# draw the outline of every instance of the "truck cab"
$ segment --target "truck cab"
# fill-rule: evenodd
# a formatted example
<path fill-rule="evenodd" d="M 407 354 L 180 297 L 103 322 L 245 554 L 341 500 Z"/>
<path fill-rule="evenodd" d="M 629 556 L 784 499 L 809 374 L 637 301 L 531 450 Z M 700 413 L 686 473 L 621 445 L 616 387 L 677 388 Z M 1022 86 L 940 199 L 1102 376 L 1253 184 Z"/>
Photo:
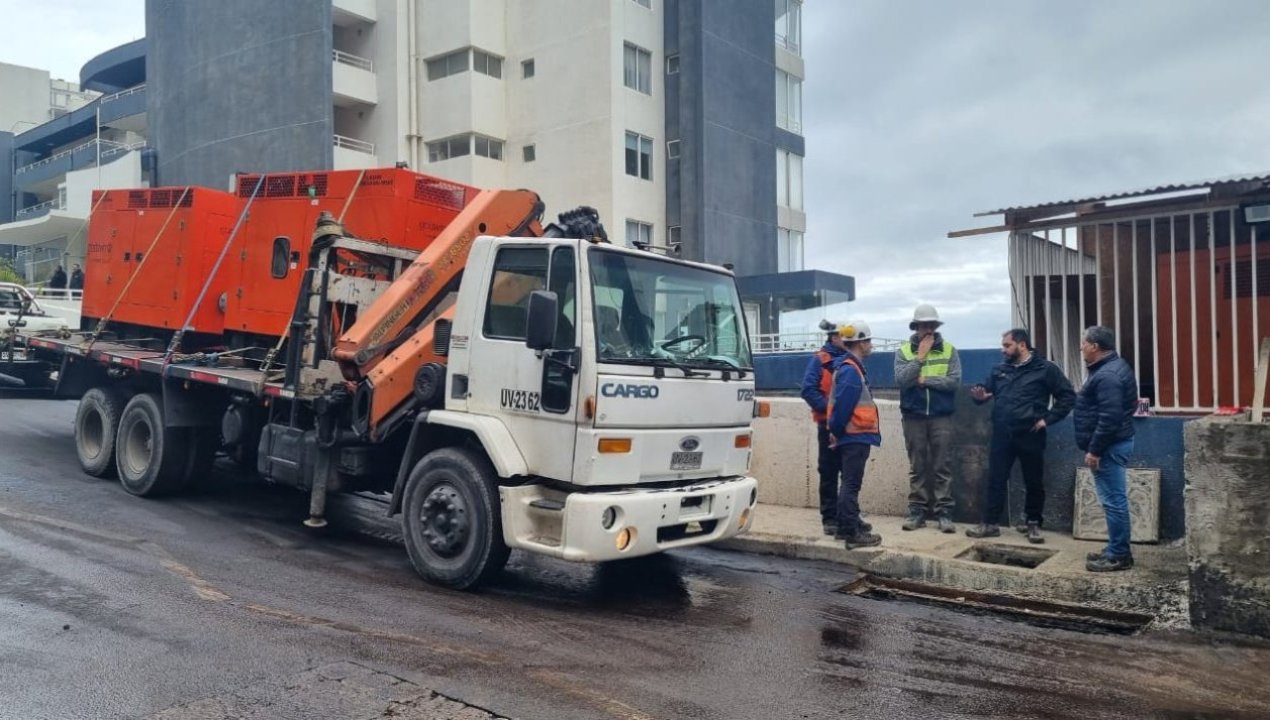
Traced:
<path fill-rule="evenodd" d="M 755 412 L 754 377 L 743 312 L 733 276 L 724 268 L 672 259 L 650 252 L 579 239 L 480 237 L 471 246 L 450 329 L 444 406 L 419 414 L 412 443 L 416 455 L 428 432 L 447 427 L 473 431 L 496 476 L 502 544 L 571 560 L 608 561 L 721 539 L 746 530 L 756 497 L 756 481 L 749 477 L 751 422 Z M 444 531 L 460 511 L 470 519 L 472 510 L 454 482 L 429 483 L 412 509 L 410 482 L 423 482 L 417 473 L 399 487 L 407 537 L 414 536 L 429 564 L 439 564 L 451 546 Z"/>

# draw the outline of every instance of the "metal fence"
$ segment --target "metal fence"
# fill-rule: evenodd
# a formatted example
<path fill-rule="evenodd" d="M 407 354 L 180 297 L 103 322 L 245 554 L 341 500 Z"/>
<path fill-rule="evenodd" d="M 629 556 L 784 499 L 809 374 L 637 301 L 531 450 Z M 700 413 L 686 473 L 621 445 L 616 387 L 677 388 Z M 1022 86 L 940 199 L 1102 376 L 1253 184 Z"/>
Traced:
<path fill-rule="evenodd" d="M 796 332 L 757 334 L 752 336 L 751 343 L 753 353 L 804 353 L 813 351 L 819 348 L 825 343 L 826 333 L 818 331 L 811 332 L 802 331 Z M 896 350 L 904 341 L 899 339 L 873 338 L 874 351 L 884 352 Z"/>
<path fill-rule="evenodd" d="M 1120 354 L 1134 367 L 1139 383 L 1139 397 L 1148 397 L 1156 410 L 1180 412 L 1208 412 L 1222 406 L 1247 406 L 1252 400 L 1252 381 L 1260 338 L 1270 333 L 1261 316 L 1270 312 L 1270 256 L 1264 238 L 1259 248 L 1256 226 L 1245 224 L 1237 206 L 1182 212 L 1161 212 L 1106 219 L 1056 221 L 1050 229 L 1013 232 L 1009 242 L 1009 271 L 1011 279 L 1014 323 L 1031 331 L 1036 349 L 1060 365 L 1076 386 L 1083 382 L 1084 366 L 1078 350 L 1083 328 L 1100 324 L 1115 330 Z"/>

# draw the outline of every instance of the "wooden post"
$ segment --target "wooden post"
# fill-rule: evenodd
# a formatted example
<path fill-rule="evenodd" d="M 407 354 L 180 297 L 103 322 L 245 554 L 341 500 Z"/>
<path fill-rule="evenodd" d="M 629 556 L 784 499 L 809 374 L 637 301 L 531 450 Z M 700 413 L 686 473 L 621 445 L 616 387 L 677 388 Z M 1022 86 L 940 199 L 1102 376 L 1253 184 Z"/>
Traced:
<path fill-rule="evenodd" d="M 1251 422 L 1260 424 L 1263 420 L 1265 405 L 1265 396 L 1267 381 L 1267 372 L 1270 367 L 1270 337 L 1262 339 L 1257 363 L 1253 397 L 1251 409 Z"/>

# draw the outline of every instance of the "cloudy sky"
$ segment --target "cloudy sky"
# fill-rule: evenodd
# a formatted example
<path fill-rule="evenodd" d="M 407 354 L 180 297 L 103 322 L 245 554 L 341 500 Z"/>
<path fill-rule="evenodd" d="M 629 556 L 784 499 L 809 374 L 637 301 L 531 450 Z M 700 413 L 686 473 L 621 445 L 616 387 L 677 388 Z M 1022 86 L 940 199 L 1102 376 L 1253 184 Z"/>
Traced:
<path fill-rule="evenodd" d="M 803 25 L 807 78 L 804 89 L 806 207 L 809 219 L 805 265 L 856 276 L 858 301 L 827 314 L 867 319 L 879 337 L 900 337 L 917 302 L 934 302 L 948 322 L 946 333 L 961 347 L 994 346 L 1009 319 L 1004 240 L 1000 236 L 946 240 L 947 231 L 993 224 L 994 218 L 972 218 L 975 211 L 1252 171 L 1270 171 L 1270 3 L 1263 0 L 1064 0 L 1060 2 L 990 0 L 806 0 Z M 7 27 L 39 30 L 5 34 L 0 61 L 50 69 L 54 75 L 75 80 L 82 63 L 99 52 L 144 35 L 144 0 L 0 0 L 0 15 Z M 813 327 L 821 312 L 789 322 Z"/>
<path fill-rule="evenodd" d="M 858 300 L 833 312 L 870 321 L 876 336 L 902 337 L 917 302 L 933 302 L 947 321 L 946 333 L 960 347 L 994 347 L 1010 319 L 1004 237 L 946 239 L 947 231 L 995 224 L 999 218 L 973 218 L 974 212 L 1270 168 L 1270 1 L 1066 0 L 1062 2 L 806 0 L 803 19 L 807 79 L 803 90 L 806 137 L 807 266 L 854 275 Z"/>

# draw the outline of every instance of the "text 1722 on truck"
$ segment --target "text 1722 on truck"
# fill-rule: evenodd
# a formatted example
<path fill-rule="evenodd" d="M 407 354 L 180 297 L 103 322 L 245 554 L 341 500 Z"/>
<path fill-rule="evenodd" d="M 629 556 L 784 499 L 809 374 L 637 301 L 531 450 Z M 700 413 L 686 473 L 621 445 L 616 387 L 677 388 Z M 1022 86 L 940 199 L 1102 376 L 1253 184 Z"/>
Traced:
<path fill-rule="evenodd" d="M 326 208 L 315 197 L 287 235 L 251 231 L 252 217 L 271 201 L 260 188 L 287 187 L 270 176 L 250 177 L 235 218 L 222 214 L 200 249 L 203 267 L 178 252 L 171 268 L 161 250 L 172 232 L 199 231 L 199 202 L 211 191 L 170 188 L 132 191 L 128 204 L 150 205 L 155 233 L 123 238 L 109 213 L 94 210 L 90 230 L 89 273 L 114 273 L 87 281 L 85 307 L 96 287 L 112 288 L 112 311 L 132 293 L 181 285 L 172 272 L 197 272 L 202 291 L 183 295 L 169 307 L 146 306 L 148 327 L 89 316 L 79 334 L 23 338 L 34 356 L 46 361 L 58 396 L 81 398 L 75 422 L 76 447 L 83 470 L 98 477 L 117 474 L 125 490 L 140 497 L 174 493 L 201 481 L 219 452 L 270 481 L 310 491 L 310 525 L 322 526 L 329 492 L 376 492 L 390 496 L 389 514 L 400 514 L 406 548 L 417 573 L 432 583 L 460 589 L 480 585 L 501 570 L 511 548 L 577 561 L 612 561 L 729 538 L 749 528 L 757 498 L 756 480 L 749 475 L 753 418 L 767 411 L 755 398 L 750 346 L 734 276 L 726 269 L 609 243 L 595 211 L 581 207 L 542 227 L 543 203 L 534 192 L 491 190 L 449 196 L 454 216 L 412 247 L 387 239 L 357 237 L 334 217 L 350 209 L 378 171 L 362 171 L 347 198 Z M 285 332 L 274 338 L 208 326 L 205 302 L 220 308 L 283 282 L 300 288 L 288 302 Z M 232 261 L 260 258 L 263 272 L 226 275 Z"/>

